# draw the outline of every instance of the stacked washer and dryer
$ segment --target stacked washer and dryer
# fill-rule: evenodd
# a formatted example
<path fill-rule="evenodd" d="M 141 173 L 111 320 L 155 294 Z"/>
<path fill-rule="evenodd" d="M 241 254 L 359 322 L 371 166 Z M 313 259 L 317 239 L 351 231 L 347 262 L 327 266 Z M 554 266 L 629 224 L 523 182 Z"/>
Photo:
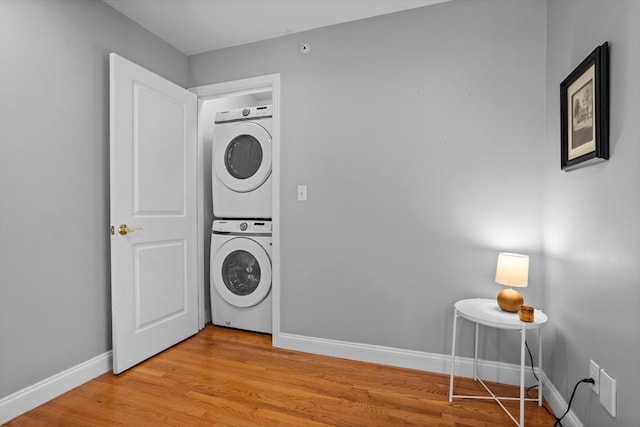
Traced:
<path fill-rule="evenodd" d="M 214 220 L 212 228 L 211 251 L 211 268 L 210 272 L 212 320 L 215 325 L 268 333 L 272 333 L 271 262 L 272 232 L 272 180 L 271 176 L 272 164 L 272 107 L 268 105 L 218 112 L 215 118 L 212 157 L 212 191 Z"/>

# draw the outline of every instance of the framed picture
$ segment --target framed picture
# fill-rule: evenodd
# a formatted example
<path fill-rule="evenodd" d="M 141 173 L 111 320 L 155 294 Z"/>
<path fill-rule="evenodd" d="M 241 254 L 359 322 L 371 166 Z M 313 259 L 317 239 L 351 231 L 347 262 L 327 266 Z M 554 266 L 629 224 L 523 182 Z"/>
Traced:
<path fill-rule="evenodd" d="M 609 159 L 609 74 L 608 41 L 597 47 L 586 59 L 582 61 L 560 85 L 561 143 L 561 168 L 567 171 Z"/>

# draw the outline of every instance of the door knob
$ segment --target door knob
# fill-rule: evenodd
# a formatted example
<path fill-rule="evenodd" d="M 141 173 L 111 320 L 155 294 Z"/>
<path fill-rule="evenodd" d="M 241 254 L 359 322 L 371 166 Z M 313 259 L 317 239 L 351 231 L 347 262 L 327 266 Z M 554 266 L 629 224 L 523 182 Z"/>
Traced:
<path fill-rule="evenodd" d="M 125 224 L 121 224 L 118 228 L 118 233 L 123 236 L 136 231 L 143 230 L 143 228 L 139 227 L 137 228 L 133 227 L 129 227 Z"/>

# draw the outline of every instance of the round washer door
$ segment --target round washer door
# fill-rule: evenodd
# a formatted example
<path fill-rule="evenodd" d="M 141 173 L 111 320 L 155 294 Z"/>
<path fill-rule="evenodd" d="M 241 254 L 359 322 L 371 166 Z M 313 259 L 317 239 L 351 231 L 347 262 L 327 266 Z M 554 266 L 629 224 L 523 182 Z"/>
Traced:
<path fill-rule="evenodd" d="M 226 124 L 224 128 L 214 136 L 213 163 L 216 175 L 224 185 L 233 191 L 240 192 L 248 192 L 254 190 L 264 183 L 270 175 L 272 162 L 271 136 L 265 128 L 256 123 L 250 122 L 237 122 L 239 123 Z"/>
<path fill-rule="evenodd" d="M 213 273 L 212 278 L 217 292 L 226 302 L 237 307 L 250 307 L 259 303 L 268 295 L 271 285 L 271 262 L 267 253 L 263 247 L 251 238 L 237 237 L 226 242 L 216 251 L 211 268 Z"/>

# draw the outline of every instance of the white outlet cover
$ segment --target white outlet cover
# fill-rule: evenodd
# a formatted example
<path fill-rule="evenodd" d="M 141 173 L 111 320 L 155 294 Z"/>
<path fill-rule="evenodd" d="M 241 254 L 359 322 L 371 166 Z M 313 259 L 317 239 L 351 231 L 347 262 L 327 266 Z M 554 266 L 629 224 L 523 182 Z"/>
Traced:
<path fill-rule="evenodd" d="M 607 374 L 605 370 L 602 369 L 600 372 L 600 401 L 601 403 L 613 417 L 616 417 L 616 380 Z"/>
<path fill-rule="evenodd" d="M 597 363 L 596 363 L 592 360 L 590 360 L 590 367 L 589 374 L 590 378 L 594 379 L 594 384 L 590 385 L 592 389 L 596 395 L 599 395 L 600 391 L 600 383 L 599 379 L 600 375 L 600 369 Z"/>

